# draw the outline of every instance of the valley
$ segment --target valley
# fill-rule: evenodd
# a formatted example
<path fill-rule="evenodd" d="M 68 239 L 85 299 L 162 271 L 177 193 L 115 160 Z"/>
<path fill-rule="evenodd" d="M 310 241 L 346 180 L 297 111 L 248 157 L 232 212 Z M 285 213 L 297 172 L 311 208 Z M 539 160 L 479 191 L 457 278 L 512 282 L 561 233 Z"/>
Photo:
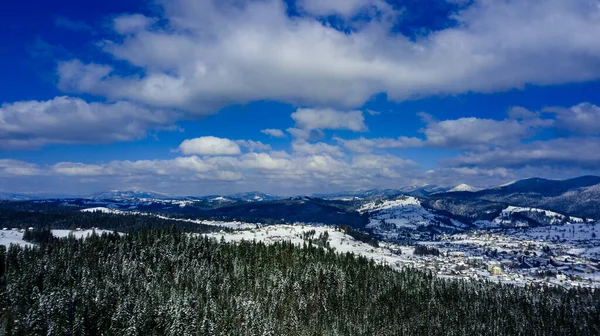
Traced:
<path fill-rule="evenodd" d="M 542 284 L 565 287 L 600 287 L 600 222 L 593 218 L 576 216 L 540 208 L 510 205 L 486 200 L 474 201 L 474 193 L 498 193 L 498 189 L 474 192 L 452 191 L 421 197 L 388 190 L 378 193 L 371 190 L 347 200 L 339 194 L 319 198 L 306 196 L 287 198 L 257 193 L 220 196 L 175 198 L 146 192 L 116 192 L 113 197 L 105 192 L 99 197 L 0 202 L 4 208 L 23 211 L 62 212 L 73 216 L 101 214 L 105 216 L 149 218 L 163 222 L 167 225 L 208 228 L 208 232 L 198 234 L 226 242 L 257 241 L 268 243 L 288 241 L 298 246 L 312 244 L 341 253 L 348 252 L 371 259 L 396 269 L 413 268 L 433 273 L 441 277 L 481 280 L 526 286 Z M 22 241 L 23 231 L 34 228 L 22 222 L 17 228 L 6 224 L 0 234 L 0 244 L 7 245 L 14 243 L 30 247 L 33 243 Z M 542 188 L 553 197 L 580 197 L 578 193 L 586 194 L 591 186 L 582 186 L 579 178 L 572 189 L 566 187 Z M 52 231 L 53 236 L 64 237 L 71 233 L 79 237 L 89 234 L 91 228 L 81 224 L 80 227 L 55 227 Z M 518 181 L 502 188 L 511 188 L 511 197 L 516 197 L 515 188 L 525 195 L 541 192 L 539 180 L 529 189 L 523 186 L 528 183 Z M 98 235 L 108 227 L 96 228 Z"/>

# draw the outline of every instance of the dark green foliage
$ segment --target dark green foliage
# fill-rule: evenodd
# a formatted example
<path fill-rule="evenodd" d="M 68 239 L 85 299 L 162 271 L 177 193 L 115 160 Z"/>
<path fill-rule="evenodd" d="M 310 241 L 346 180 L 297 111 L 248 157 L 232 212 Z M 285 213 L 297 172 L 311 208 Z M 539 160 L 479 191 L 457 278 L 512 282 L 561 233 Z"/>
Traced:
<path fill-rule="evenodd" d="M 422 255 L 420 256 L 427 255 L 438 256 L 440 255 L 440 251 L 436 248 L 434 247 L 430 247 L 422 245 L 417 245 L 414 250 L 414 254 L 417 255 Z"/>
<path fill-rule="evenodd" d="M 169 228 L 174 226 L 182 230 L 193 232 L 203 233 L 224 230 L 224 228 L 182 221 L 177 221 L 164 219 L 151 215 L 129 215 L 101 213 L 101 212 L 92 213 L 76 211 L 69 211 L 59 208 L 52 208 L 52 211 L 44 212 L 39 210 L 16 210 L 12 208 L 0 207 L 0 221 L 3 227 L 26 229 L 30 227 L 38 229 L 74 229 L 79 228 L 84 229 L 99 228 L 97 229 L 115 230 L 121 232 L 129 232 L 144 229 L 154 229 Z"/>
<path fill-rule="evenodd" d="M 297 198 L 293 199 L 263 202 L 250 202 L 204 211 L 202 215 L 212 218 L 230 220 L 239 220 L 249 222 L 260 222 L 268 224 L 281 223 L 292 223 L 296 222 L 311 223 L 316 222 L 331 225 L 345 224 L 354 227 L 364 227 L 368 222 L 368 217 L 361 215 L 357 212 L 344 209 L 338 203 L 318 199 L 306 198 Z"/>
<path fill-rule="evenodd" d="M 34 243 L 43 244 L 45 244 L 54 239 L 55 239 L 50 229 L 39 229 L 34 228 L 26 230 L 25 231 L 23 235 L 23 240 Z"/>
<path fill-rule="evenodd" d="M 596 335 L 600 333 L 600 293 L 586 290 L 531 289 L 463 281 L 448 281 L 413 270 L 398 272 L 362 258 L 328 252 L 321 248 L 297 248 L 288 243 L 268 245 L 256 243 L 225 244 L 173 230 L 145 230 L 122 237 L 115 235 L 93 236 L 85 240 L 70 238 L 52 241 L 38 248 L 11 247 L 7 252 L 0 248 L 0 270 L 5 269 L 0 275 L 0 334 L 7 335 Z"/>
<path fill-rule="evenodd" d="M 371 235 L 357 230 L 352 229 L 350 226 L 344 225 L 340 225 L 339 228 L 345 233 L 357 240 L 368 244 L 375 247 L 379 247 L 379 243 L 378 239 Z"/>

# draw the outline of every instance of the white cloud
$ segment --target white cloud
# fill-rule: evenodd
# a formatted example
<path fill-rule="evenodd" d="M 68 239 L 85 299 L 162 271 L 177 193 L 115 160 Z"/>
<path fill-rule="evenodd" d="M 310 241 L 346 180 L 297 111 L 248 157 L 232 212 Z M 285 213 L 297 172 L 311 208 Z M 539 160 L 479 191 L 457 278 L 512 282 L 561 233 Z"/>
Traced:
<path fill-rule="evenodd" d="M 304 130 L 322 130 L 326 129 L 341 130 L 349 130 L 357 132 L 363 132 L 368 129 L 364 123 L 364 117 L 361 111 L 353 111 L 345 112 L 332 109 L 318 109 L 300 108 L 290 116 L 296 121 L 297 128 Z"/>
<path fill-rule="evenodd" d="M 360 106 L 375 94 L 386 92 L 390 99 L 401 100 L 411 97 L 469 92 L 489 92 L 523 87 L 527 84 L 543 85 L 585 81 L 599 78 L 600 37 L 600 10 L 595 0 L 571 0 L 503 1 L 476 0 L 452 17 L 458 24 L 413 40 L 389 31 L 389 22 L 377 16 L 352 31 L 340 31 L 309 16 L 288 17 L 285 4 L 280 0 L 219 2 L 215 1 L 176 0 L 163 1 L 165 28 L 147 26 L 149 18 L 134 19 L 129 15 L 117 20 L 136 24 L 117 24 L 115 28 L 128 36 L 103 43 L 104 50 L 116 58 L 142 70 L 143 75 L 124 76 L 112 71 L 110 66 L 69 61 L 59 66 L 60 88 L 101 95 L 116 99 L 127 99 L 158 107 L 177 108 L 200 114 L 210 113 L 226 105 L 258 100 L 278 100 L 306 106 L 334 106 L 347 109 Z M 370 1 L 305 1 L 305 7 L 315 6 L 313 12 L 321 14 L 331 12 L 349 15 Z"/>
<path fill-rule="evenodd" d="M 124 15 L 116 17 L 113 22 L 113 26 L 116 32 L 123 34 L 128 34 L 137 33 L 147 28 L 156 22 L 156 19 L 147 17 L 141 14 L 135 14 L 131 15 Z"/>
<path fill-rule="evenodd" d="M 528 166 L 541 167 L 547 166 L 554 167 L 575 167 L 583 169 L 600 169 L 600 138 L 559 138 L 546 141 L 536 141 L 528 143 L 523 143 L 503 148 L 499 148 L 483 152 L 474 152 L 461 155 L 455 158 L 444 160 L 443 163 L 452 166 L 495 167 L 520 168 Z"/>
<path fill-rule="evenodd" d="M 271 146 L 267 144 L 265 144 L 259 141 L 247 140 L 237 140 L 236 142 L 237 144 L 246 148 L 251 151 L 266 151 L 271 150 Z"/>
<path fill-rule="evenodd" d="M 399 157 L 390 155 L 381 156 L 375 155 L 359 155 L 354 157 L 352 161 L 352 165 L 354 168 L 373 169 L 377 169 L 399 167 L 413 167 L 418 165 L 410 160 L 403 159 Z"/>
<path fill-rule="evenodd" d="M 316 16 L 339 15 L 346 17 L 354 15 L 362 9 L 369 6 L 373 6 L 380 1 L 368 0 L 330 0 L 326 1 L 318 0 L 299 0 L 296 5 L 308 13 Z"/>
<path fill-rule="evenodd" d="M 477 148 L 503 145 L 511 143 L 517 143 L 522 139 L 535 134 L 529 125 L 515 120 L 500 120 L 473 118 L 461 118 L 454 120 L 447 120 L 441 121 L 433 120 L 430 116 L 424 115 L 424 119 L 428 120 L 427 125 L 423 130 L 426 140 L 428 146 L 456 148 Z"/>
<path fill-rule="evenodd" d="M 361 153 L 368 153 L 374 148 L 386 149 L 393 148 L 400 148 L 421 147 L 425 145 L 424 141 L 418 138 L 401 136 L 396 139 L 390 138 L 377 138 L 367 139 L 363 137 L 352 140 L 347 140 L 337 137 L 333 138 L 339 143 L 347 149 L 354 152 Z"/>
<path fill-rule="evenodd" d="M 317 140 L 322 138 L 325 136 L 323 131 L 321 130 L 311 130 L 296 128 L 289 128 L 285 130 L 292 135 L 294 137 L 299 139 L 310 140 Z"/>
<path fill-rule="evenodd" d="M 0 176 L 27 176 L 42 175 L 43 172 L 37 165 L 17 160 L 9 159 L 0 159 Z"/>
<path fill-rule="evenodd" d="M 272 137 L 281 138 L 285 137 L 285 136 L 284 132 L 280 129 L 265 129 L 261 130 L 261 133 L 272 136 Z"/>
<path fill-rule="evenodd" d="M 344 155 L 339 147 L 330 145 L 325 143 L 319 143 L 311 144 L 305 141 L 299 140 L 301 141 L 294 141 L 292 144 L 292 148 L 295 153 L 302 155 L 308 155 L 327 154 L 336 157 L 340 157 Z"/>
<path fill-rule="evenodd" d="M 600 107 L 589 103 L 582 103 L 570 108 L 548 108 L 543 111 L 556 113 L 557 122 L 556 124 L 557 128 L 567 130 L 577 134 L 594 135 L 600 134 Z"/>
<path fill-rule="evenodd" d="M 333 138 L 348 150 L 359 153 L 369 153 L 374 148 L 384 149 L 395 148 L 433 147 L 472 150 L 483 150 L 493 147 L 500 147 L 519 143 L 523 140 L 536 134 L 540 128 L 554 126 L 554 119 L 541 119 L 539 113 L 531 112 L 522 108 L 513 108 L 509 113 L 511 118 L 503 120 L 485 119 L 473 117 L 439 121 L 428 114 L 419 113 L 426 125 L 420 132 L 424 134 L 425 139 L 402 136 L 395 138 L 373 138 L 369 139 L 362 137 L 350 140 L 337 137 Z"/>
<path fill-rule="evenodd" d="M 98 176 L 105 175 L 106 172 L 103 166 L 99 165 L 88 164 L 67 162 L 63 162 L 57 164 L 52 167 L 52 170 L 56 173 L 61 175 L 74 176 Z"/>
<path fill-rule="evenodd" d="M 368 109 L 365 111 L 370 115 L 374 116 L 376 115 L 380 115 L 381 113 L 381 112 Z"/>
<path fill-rule="evenodd" d="M 204 155 L 237 155 L 241 153 L 240 147 L 236 142 L 229 139 L 210 136 L 207 136 L 198 138 L 185 140 L 180 144 L 179 149 L 183 154 L 189 155 L 193 154 Z"/>
<path fill-rule="evenodd" d="M 63 144 L 104 143 L 133 140 L 145 137 L 148 131 L 168 128 L 176 117 L 175 113 L 156 110 L 150 110 L 128 102 L 104 103 L 88 103 L 81 99 L 68 97 L 57 97 L 47 101 L 26 101 L 4 104 L 0 107 L 0 148 L 24 148 L 37 147 L 47 144 Z"/>

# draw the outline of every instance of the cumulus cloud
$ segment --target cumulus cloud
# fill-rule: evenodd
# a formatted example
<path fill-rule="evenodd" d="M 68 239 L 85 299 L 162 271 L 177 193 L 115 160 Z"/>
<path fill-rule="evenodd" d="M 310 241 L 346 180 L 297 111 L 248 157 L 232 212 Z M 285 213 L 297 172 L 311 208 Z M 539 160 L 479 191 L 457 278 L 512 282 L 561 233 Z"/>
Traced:
<path fill-rule="evenodd" d="M 88 103 L 80 98 L 62 97 L 58 97 L 47 101 L 24 101 L 0 105 L 0 148 L 26 148 L 37 147 L 49 144 L 81 144 L 106 143 L 120 141 L 127 141 L 145 137 L 148 131 L 166 129 L 173 123 L 176 114 L 165 111 L 148 109 L 128 102 L 104 103 Z"/>
<path fill-rule="evenodd" d="M 325 135 L 323 131 L 321 130 L 311 130 L 303 129 L 292 127 L 285 130 L 289 133 L 294 137 L 299 139 L 310 140 L 317 140 L 323 138 Z"/>
<path fill-rule="evenodd" d="M 396 157 L 371 155 L 351 157 L 346 156 L 335 147 L 320 143 L 315 144 L 297 143 L 292 154 L 283 151 L 257 152 L 226 156 L 218 155 L 189 155 L 166 160 L 140 160 L 136 161 L 122 160 L 100 163 L 60 162 L 50 166 L 42 167 L 18 161 L 0 162 L 0 174 L 15 177 L 19 174 L 25 175 L 25 171 L 14 170 L 4 173 L 3 168 L 27 168 L 40 175 L 45 175 L 52 179 L 60 178 L 64 182 L 72 185 L 104 182 L 110 184 L 155 186 L 162 184 L 167 188 L 178 188 L 184 185 L 185 189 L 192 190 L 194 185 L 201 185 L 203 192 L 218 192 L 224 188 L 221 183 L 231 182 L 241 189 L 252 187 L 274 191 L 289 186 L 294 192 L 324 190 L 328 188 L 335 188 L 374 186 L 383 181 L 396 183 L 406 169 L 412 170 L 415 166 L 414 162 Z"/>
<path fill-rule="evenodd" d="M 250 1 L 175 0 L 158 2 L 164 7 L 164 16 L 153 18 L 127 15 L 116 19 L 114 28 L 124 36 L 100 44 L 105 52 L 142 72 L 128 75 L 115 72 L 110 64 L 85 64 L 78 60 L 61 63 L 58 69 L 60 88 L 106 96 L 112 99 L 127 99 L 162 108 L 177 108 L 199 114 L 210 113 L 226 105 L 258 100 L 278 100 L 305 106 L 331 106 L 351 108 L 360 106 L 374 95 L 384 91 L 393 100 L 443 93 L 453 94 L 471 91 L 484 92 L 521 88 L 528 84 L 545 85 L 592 80 L 600 77 L 599 57 L 600 11 L 595 0 L 539 0 L 532 4 L 527 1 L 497 1 L 477 0 L 451 16 L 456 24 L 415 39 L 391 32 L 388 20 L 375 14 L 362 25 L 350 31 L 340 31 L 310 15 L 290 17 L 282 0 Z M 302 6 L 315 16 L 333 12 L 345 16 L 361 10 L 375 1 L 322 1 L 304 0 Z M 158 27 L 148 23 L 156 18 L 166 23 Z"/>
<path fill-rule="evenodd" d="M 261 133 L 272 136 L 272 137 L 281 138 L 285 137 L 285 136 L 284 132 L 280 129 L 265 129 L 261 130 Z"/>
<path fill-rule="evenodd" d="M 540 129 L 555 126 L 555 119 L 542 118 L 541 112 L 532 112 L 521 107 L 515 107 L 509 110 L 509 118 L 502 120 L 469 117 L 446 120 L 438 120 L 431 115 L 423 112 L 418 114 L 426 125 L 419 131 L 424 135 L 424 139 L 413 137 L 401 136 L 397 138 L 373 138 L 343 139 L 335 136 L 336 141 L 348 150 L 359 153 L 369 153 L 375 148 L 383 149 L 396 148 L 435 147 L 474 151 L 483 151 L 489 148 L 503 147 L 516 144 L 537 134 Z"/>
<path fill-rule="evenodd" d="M 179 149 L 183 154 L 189 155 L 193 154 L 204 155 L 237 155 L 241 153 L 240 147 L 236 142 L 229 139 L 210 136 L 207 136 L 198 138 L 185 140 L 180 144 Z"/>
<path fill-rule="evenodd" d="M 333 138 L 344 147 L 352 152 L 363 153 L 368 153 L 374 148 L 386 149 L 393 148 L 401 148 L 420 147 L 425 145 L 424 141 L 418 138 L 401 136 L 395 139 L 391 138 L 375 138 L 369 139 L 362 137 L 352 140 L 348 140 L 337 137 Z"/>
<path fill-rule="evenodd" d="M 265 144 L 259 141 L 247 140 L 237 140 L 236 143 L 241 146 L 246 148 L 251 151 L 267 151 L 271 150 L 271 146 L 267 144 Z"/>
<path fill-rule="evenodd" d="M 99 165 L 65 162 L 60 163 L 56 164 L 52 167 L 53 172 L 63 175 L 72 176 L 95 176 L 106 175 L 108 171 L 105 171 L 103 166 Z"/>
<path fill-rule="evenodd" d="M 577 167 L 583 169 L 600 169 L 600 138 L 559 138 L 551 140 L 524 143 L 504 148 L 499 148 L 483 152 L 469 153 L 450 159 L 442 161 L 445 165 L 456 166 L 495 167 L 521 168 L 526 166 Z"/>
<path fill-rule="evenodd" d="M 303 10 L 313 15 L 319 16 L 336 15 L 347 17 L 354 15 L 360 10 L 370 6 L 375 6 L 380 1 L 368 0 L 331 0 L 327 1 L 313 0 L 301 0 L 297 2 L 297 6 Z"/>
<path fill-rule="evenodd" d="M 123 15 L 116 17 L 113 21 L 113 26 L 116 32 L 124 35 L 129 34 L 140 32 L 149 27 L 157 21 L 155 18 L 149 18 L 144 15 L 140 14 L 133 14 L 131 15 Z"/>
<path fill-rule="evenodd" d="M 292 144 L 292 148 L 295 153 L 302 155 L 307 155 L 326 154 L 337 157 L 345 156 L 342 152 L 339 147 L 330 145 L 322 142 L 313 144 L 301 140 L 299 141 L 294 141 Z"/>
<path fill-rule="evenodd" d="M 325 129 L 342 130 L 350 130 L 356 132 L 363 132 L 368 129 L 364 123 L 364 117 L 361 111 L 348 111 L 350 112 L 339 111 L 332 109 L 318 109 L 300 108 L 290 116 L 294 119 L 298 128 L 305 130 L 321 130 Z"/>
<path fill-rule="evenodd" d="M 570 108 L 561 108 L 555 107 L 551 108 L 547 108 L 543 111 L 557 114 L 556 115 L 556 126 L 561 129 L 567 130 L 576 134 L 591 135 L 596 135 L 600 134 L 600 107 L 589 103 L 582 103 Z"/>
<path fill-rule="evenodd" d="M 42 175 L 43 171 L 35 164 L 29 163 L 22 161 L 10 159 L 0 159 L 0 176 L 27 176 Z"/>
<path fill-rule="evenodd" d="M 453 120 L 436 121 L 429 115 L 422 114 L 423 119 L 427 121 L 427 125 L 422 131 L 426 138 L 426 145 L 437 147 L 459 148 L 459 149 L 495 146 L 500 146 L 512 143 L 518 142 L 522 139 L 535 134 L 528 124 L 514 120 L 499 120 L 475 118 L 461 118 Z"/>

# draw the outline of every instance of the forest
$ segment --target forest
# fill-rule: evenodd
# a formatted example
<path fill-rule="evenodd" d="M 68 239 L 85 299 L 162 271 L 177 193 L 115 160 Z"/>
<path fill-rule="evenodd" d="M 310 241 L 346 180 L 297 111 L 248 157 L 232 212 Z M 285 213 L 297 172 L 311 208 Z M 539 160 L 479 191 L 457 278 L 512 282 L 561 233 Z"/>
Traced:
<path fill-rule="evenodd" d="M 288 243 L 265 244 L 257 242 L 226 243 L 173 228 L 137 230 L 123 236 L 115 234 L 94 235 L 84 240 L 72 238 L 41 240 L 36 247 L 0 247 L 0 334 L 5 335 L 596 335 L 600 334 L 600 292 L 586 289 L 528 288 L 490 283 L 449 280 L 411 269 L 399 271 L 350 254 L 340 254 L 309 244 L 299 248 Z"/>

